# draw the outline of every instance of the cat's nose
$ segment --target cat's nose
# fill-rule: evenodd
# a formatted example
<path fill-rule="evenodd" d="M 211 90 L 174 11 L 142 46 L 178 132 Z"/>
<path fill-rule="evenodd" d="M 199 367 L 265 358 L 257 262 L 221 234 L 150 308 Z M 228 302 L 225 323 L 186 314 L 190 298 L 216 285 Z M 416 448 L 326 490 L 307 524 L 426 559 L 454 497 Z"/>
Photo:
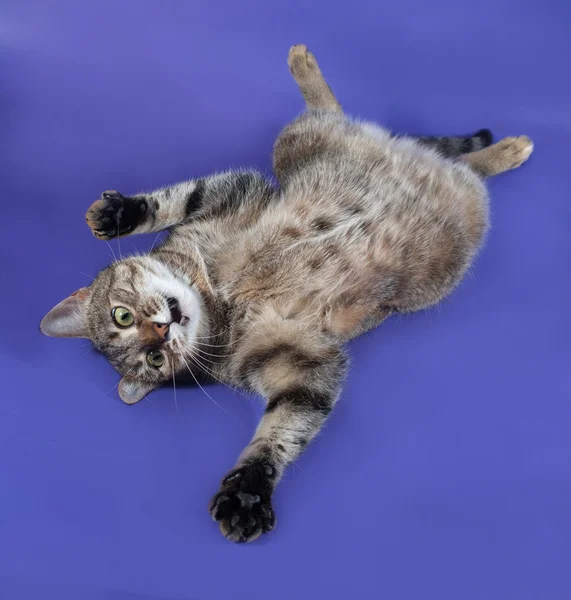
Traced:
<path fill-rule="evenodd" d="M 164 340 L 166 337 L 168 333 L 170 324 L 166 323 L 163 323 L 153 322 L 152 325 L 153 330 L 160 338 Z"/>

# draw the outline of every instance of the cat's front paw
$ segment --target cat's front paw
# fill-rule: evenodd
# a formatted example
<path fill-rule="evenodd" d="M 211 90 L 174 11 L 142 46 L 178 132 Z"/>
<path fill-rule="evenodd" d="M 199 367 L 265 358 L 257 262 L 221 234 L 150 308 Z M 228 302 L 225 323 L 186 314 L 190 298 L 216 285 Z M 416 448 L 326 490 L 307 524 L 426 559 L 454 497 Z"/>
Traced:
<path fill-rule="evenodd" d="M 273 489 L 272 478 L 275 470 L 269 465 L 260 462 L 256 462 L 235 469 L 228 474 L 223 481 L 220 490 L 212 499 L 209 506 L 210 513 L 214 520 L 219 522 L 222 534 L 228 539 L 235 542 L 250 542 L 256 539 L 263 533 L 271 531 L 275 524 L 275 517 L 271 504 L 271 494 Z"/>
<path fill-rule="evenodd" d="M 86 221 L 95 236 L 100 239 L 106 240 L 129 234 L 141 223 L 147 212 L 147 202 L 143 199 L 125 197 L 117 191 L 103 191 L 102 198 L 91 205 L 86 214 Z"/>

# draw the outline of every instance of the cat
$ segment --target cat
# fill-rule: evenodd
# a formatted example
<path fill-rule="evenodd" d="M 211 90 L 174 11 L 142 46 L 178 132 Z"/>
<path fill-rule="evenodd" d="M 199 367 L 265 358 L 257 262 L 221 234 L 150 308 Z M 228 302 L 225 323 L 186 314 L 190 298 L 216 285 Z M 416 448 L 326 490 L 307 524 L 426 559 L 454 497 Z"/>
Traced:
<path fill-rule="evenodd" d="M 506 138 L 493 145 L 487 129 L 470 138 L 416 138 L 395 136 L 376 124 L 356 121 L 344 115 L 313 56 L 304 45 L 291 47 L 287 61 L 308 109 L 282 131 L 274 145 L 273 165 L 279 188 L 254 171 L 236 171 L 188 181 L 147 194 L 126 197 L 115 191 L 107 191 L 87 210 L 86 221 L 96 237 L 104 240 L 135 233 L 171 230 L 166 241 L 146 255 L 122 259 L 102 270 L 90 286 L 80 289 L 54 307 L 41 322 L 41 331 L 52 337 L 88 337 L 122 375 L 119 396 L 131 405 L 154 389 L 176 377 L 205 375 L 265 397 L 266 410 L 255 434 L 209 504 L 210 513 L 227 539 L 237 542 L 252 541 L 275 526 L 271 497 L 284 470 L 317 434 L 339 398 L 348 365 L 345 344 L 396 313 L 409 313 L 435 305 L 459 283 L 485 238 L 489 220 L 488 199 L 484 179 L 520 165 L 530 156 L 534 145 L 526 136 Z"/>

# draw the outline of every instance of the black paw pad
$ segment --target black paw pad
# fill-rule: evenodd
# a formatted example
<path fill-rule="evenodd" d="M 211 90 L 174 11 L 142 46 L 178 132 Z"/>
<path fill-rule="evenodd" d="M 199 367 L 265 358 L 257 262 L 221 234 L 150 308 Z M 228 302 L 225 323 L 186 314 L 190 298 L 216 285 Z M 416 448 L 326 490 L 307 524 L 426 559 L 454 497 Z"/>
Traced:
<path fill-rule="evenodd" d="M 261 534 L 272 530 L 275 524 L 275 517 L 271 504 L 271 496 L 273 485 L 267 473 L 269 466 L 273 476 L 274 470 L 270 466 L 258 462 L 233 470 L 223 481 L 221 489 L 210 502 L 209 510 L 214 520 L 220 522 L 220 528 L 222 532 L 229 540 L 237 542 L 247 542 L 255 540 Z"/>
<path fill-rule="evenodd" d="M 260 503 L 261 499 L 259 495 L 255 494 L 251 494 L 246 492 L 239 491 L 235 493 L 240 503 L 242 508 L 250 509 L 256 504 Z"/>
<path fill-rule="evenodd" d="M 138 198 L 128 198 L 115 191 L 107 191 L 102 193 L 102 199 L 94 203 L 89 209 L 86 215 L 86 221 L 96 237 L 103 239 L 109 239 L 130 233 L 141 223 L 145 216 L 148 208 L 145 200 Z"/>

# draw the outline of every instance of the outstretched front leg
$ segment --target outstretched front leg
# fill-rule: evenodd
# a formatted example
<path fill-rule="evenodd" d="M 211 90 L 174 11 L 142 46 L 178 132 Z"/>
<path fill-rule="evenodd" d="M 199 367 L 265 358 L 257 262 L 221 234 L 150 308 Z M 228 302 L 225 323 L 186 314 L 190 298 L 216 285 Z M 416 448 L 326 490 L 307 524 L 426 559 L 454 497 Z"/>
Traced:
<path fill-rule="evenodd" d="M 305 45 L 300 44 L 292 47 L 289 52 L 288 59 L 288 64 L 291 72 L 300 90 L 309 109 L 322 109 L 341 113 L 342 109 L 322 74 L 314 55 L 309 51 Z"/>
<path fill-rule="evenodd" d="M 102 197 L 91 205 L 86 214 L 86 221 L 95 236 L 104 240 L 136 233 L 158 232 L 196 218 L 209 218 L 235 215 L 238 211 L 247 218 L 247 213 L 253 218 L 258 211 L 269 203 L 274 193 L 272 186 L 258 173 L 247 171 L 233 171 L 212 176 L 183 182 L 148 193 L 127 197 L 116 191 L 103 192 Z"/>
<path fill-rule="evenodd" d="M 275 522 L 271 501 L 272 494 L 285 469 L 303 450 L 319 431 L 338 398 L 346 367 L 346 358 L 336 344 L 326 338 L 314 337 L 300 327 L 285 329 L 282 322 L 267 330 L 263 328 L 247 341 L 247 349 L 238 351 L 240 356 L 235 366 L 237 379 L 267 398 L 266 410 L 252 440 L 242 453 L 235 466 L 222 481 L 220 489 L 210 502 L 209 510 L 214 520 L 219 522 L 221 531 L 226 538 L 235 542 L 248 542 L 273 529 Z"/>

